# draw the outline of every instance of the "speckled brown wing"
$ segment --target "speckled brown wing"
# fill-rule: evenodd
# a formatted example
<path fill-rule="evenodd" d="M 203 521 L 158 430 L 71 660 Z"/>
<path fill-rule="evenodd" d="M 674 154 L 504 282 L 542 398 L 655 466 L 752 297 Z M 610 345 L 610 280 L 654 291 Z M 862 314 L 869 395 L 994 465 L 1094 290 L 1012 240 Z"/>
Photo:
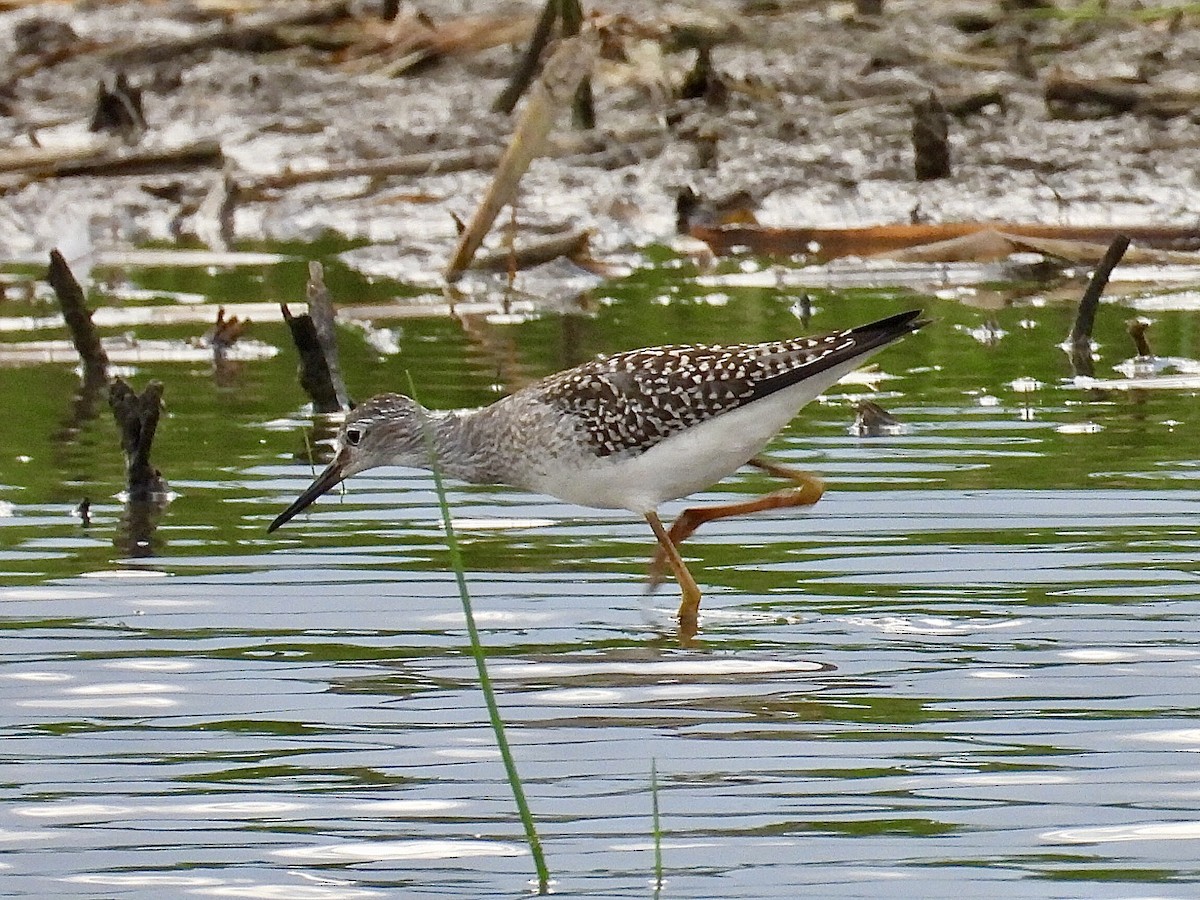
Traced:
<path fill-rule="evenodd" d="M 546 379 L 535 386 L 542 399 L 578 421 L 598 457 L 645 450 L 667 438 L 704 421 L 746 405 L 894 341 L 925 324 L 916 310 L 859 327 L 816 337 L 737 345 L 677 345 L 641 349 L 599 358 Z"/>

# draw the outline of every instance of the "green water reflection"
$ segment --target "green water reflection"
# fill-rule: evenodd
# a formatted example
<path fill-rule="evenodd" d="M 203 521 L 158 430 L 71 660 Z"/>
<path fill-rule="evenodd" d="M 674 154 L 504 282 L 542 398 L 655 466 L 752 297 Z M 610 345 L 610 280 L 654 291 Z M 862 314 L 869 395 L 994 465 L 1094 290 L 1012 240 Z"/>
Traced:
<path fill-rule="evenodd" d="M 450 485 L 466 566 L 516 753 L 561 894 L 645 897 L 651 874 L 649 769 L 657 760 L 667 884 L 663 895 L 747 897 L 896 896 L 1126 896 L 1129 883 L 1154 882 L 1156 896 L 1190 897 L 1200 879 L 1194 766 L 1200 650 L 1200 460 L 1194 391 L 1077 390 L 1059 342 L 1070 327 L 1070 309 L 1026 303 L 987 313 L 954 300 L 890 291 L 811 292 L 812 330 L 827 331 L 921 305 L 936 322 L 878 358 L 878 384 L 843 386 L 805 410 L 774 447 L 779 459 L 823 473 L 832 490 L 813 510 L 706 525 L 687 550 L 706 594 L 701 641 L 682 649 L 670 631 L 671 590 L 646 598 L 642 580 L 653 541 L 641 521 L 497 488 Z M 78 379 L 66 364 L 0 368 L 0 684 L 7 779 L 0 789 L 0 861 L 16 895 L 153 897 L 166 893 L 260 896 L 487 896 L 523 894 L 530 869 L 479 700 L 429 478 L 404 469 L 364 475 L 274 536 L 264 527 L 309 478 L 309 447 L 329 429 L 308 416 L 284 324 L 255 320 L 247 334 L 281 352 L 219 370 L 207 363 L 140 363 L 128 379 L 165 383 L 167 408 L 154 457 L 177 494 L 141 545 L 118 499 L 124 475 L 104 398 L 77 399 Z M 672 341 L 743 342 L 802 332 L 794 290 L 698 288 L 689 269 L 664 256 L 663 264 L 594 289 L 587 315 L 541 317 L 514 325 L 420 317 L 387 322 L 400 352 L 382 353 L 359 326 L 341 328 L 342 366 L 356 398 L 414 381 L 430 406 L 483 404 L 519 384 L 601 353 Z M 133 287 L 159 293 L 131 303 L 169 305 L 176 291 L 224 304 L 302 301 L 307 248 L 292 261 L 260 269 L 103 271 L 93 304 Z M 396 284 L 361 277 L 324 248 L 327 284 L 340 304 L 441 301 Z M 1159 354 L 1193 359 L 1200 351 L 1195 313 L 1158 313 L 1150 335 Z M 848 432 L 856 396 L 874 397 L 909 426 L 899 436 L 859 439 Z M 1099 318 L 1097 375 L 1133 355 L 1121 308 L 1106 305 Z M 748 471 L 702 495 L 705 501 L 771 490 L 770 480 Z M 195 339 L 203 326 L 179 324 L 113 329 L 140 338 Z M 50 315 L 54 309 L 43 295 L 6 300 L 0 318 Z M 5 342 L 63 337 L 49 331 L 3 331 Z M 84 496 L 93 500 L 90 526 L 69 515 Z M 1006 336 L 985 344 L 970 333 L 989 322 Z"/>

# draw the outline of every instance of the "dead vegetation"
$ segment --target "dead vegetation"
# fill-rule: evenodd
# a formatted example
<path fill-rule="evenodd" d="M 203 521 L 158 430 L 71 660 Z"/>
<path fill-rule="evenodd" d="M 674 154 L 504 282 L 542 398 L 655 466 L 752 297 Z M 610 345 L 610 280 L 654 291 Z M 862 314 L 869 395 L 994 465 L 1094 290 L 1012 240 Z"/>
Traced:
<path fill-rule="evenodd" d="M 808 243 L 775 248 L 783 232 L 800 241 L 815 228 L 826 257 L 840 228 L 944 226 L 930 241 L 958 240 L 961 222 L 990 235 L 980 252 L 1055 252 L 1036 240 L 1081 240 L 1102 246 L 1114 231 L 1171 232 L 1177 250 L 1196 234 L 1198 54 L 1198 10 L 1113 3 L 1094 9 L 1073 4 L 922 4 L 900 0 L 861 10 L 844 3 L 782 3 L 587 4 L 583 22 L 551 24 L 552 35 L 583 27 L 599 42 L 589 90 L 596 127 L 572 131 L 563 114 L 544 111 L 519 175 L 461 237 L 453 222 L 478 208 L 520 118 L 539 102 L 530 94 L 512 118 L 495 109 L 551 5 L 463 1 L 431 6 L 336 2 L 48 5 L 8 1 L 0 14 L 9 77 L 0 88 L 0 191 L 8 209 L 0 221 L 0 240 L 10 258 L 43 254 L 68 227 L 87 229 L 105 247 L 189 238 L 214 247 L 249 241 L 308 239 L 325 233 L 380 243 L 398 258 L 412 253 L 423 270 L 455 277 L 491 229 L 484 268 L 504 270 L 497 253 L 517 261 L 522 243 L 544 244 L 545 236 L 590 234 L 597 253 L 669 239 L 681 189 L 706 198 L 737 193 L 760 226 L 699 222 L 691 229 L 720 253 L 737 246 L 804 257 Z M 506 224 L 490 228 L 507 202 L 517 205 Z M 950 254 L 969 254 L 977 241 L 950 245 Z M 1066 229 L 1031 236 L 1030 225 Z M 1080 228 L 1107 229 L 1103 234 L 1072 236 Z M 870 253 L 851 240 L 849 253 Z"/>

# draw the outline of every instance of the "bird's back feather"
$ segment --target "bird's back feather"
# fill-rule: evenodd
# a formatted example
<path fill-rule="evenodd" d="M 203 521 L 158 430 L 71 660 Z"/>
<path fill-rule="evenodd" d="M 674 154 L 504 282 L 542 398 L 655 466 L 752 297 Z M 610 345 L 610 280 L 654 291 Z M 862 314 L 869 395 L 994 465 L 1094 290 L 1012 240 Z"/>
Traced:
<path fill-rule="evenodd" d="M 549 377 L 527 388 L 576 423 L 598 457 L 641 451 L 702 422 L 740 408 L 891 343 L 925 324 L 918 311 L 911 311 L 848 330 L 815 337 L 800 337 L 754 344 L 718 345 L 671 345 L 635 350 L 603 357 Z"/>

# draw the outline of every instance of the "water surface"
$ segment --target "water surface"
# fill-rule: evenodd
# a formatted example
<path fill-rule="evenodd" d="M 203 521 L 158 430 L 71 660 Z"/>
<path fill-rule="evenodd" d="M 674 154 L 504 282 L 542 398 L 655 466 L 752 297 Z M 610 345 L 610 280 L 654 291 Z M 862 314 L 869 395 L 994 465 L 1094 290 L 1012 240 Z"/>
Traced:
<path fill-rule="evenodd" d="M 472 594 L 517 758 L 560 896 L 643 897 L 654 894 L 650 768 L 657 765 L 666 897 L 1158 897 L 1195 897 L 1200 879 L 1200 639 L 1200 480 L 1195 388 L 1079 389 L 1057 344 L 1069 326 L 1070 310 L 1026 304 L 988 314 L 948 300 L 894 292 L 815 293 L 811 330 L 832 330 L 921 304 L 938 321 L 880 357 L 875 382 L 843 385 L 805 411 L 773 447 L 776 459 L 822 473 L 831 490 L 815 508 L 714 523 L 694 536 L 687 553 L 705 595 L 700 641 L 683 648 L 673 634 L 671 585 L 648 598 L 643 577 L 653 540 L 643 522 L 621 512 L 585 510 L 510 489 L 449 485 Z M 141 363 L 128 375 L 135 385 L 162 379 L 168 401 L 155 458 L 179 496 L 157 517 L 131 516 L 120 503 L 121 463 L 107 409 L 74 397 L 78 381 L 67 364 L 24 365 L 0 370 L 0 686 L 4 773 L 0 789 L 0 874 L 6 896 L 331 898 L 524 896 L 534 873 L 481 702 L 430 476 L 403 468 L 366 473 L 273 536 L 264 527 L 309 481 L 308 448 L 329 431 L 307 415 L 283 326 L 263 319 L 249 333 L 281 352 L 219 370 L 193 360 Z M 387 326 L 398 352 L 384 353 L 368 331 L 344 329 L 343 362 L 355 396 L 404 387 L 410 371 L 429 405 L 483 404 L 514 385 L 602 352 L 671 340 L 744 341 L 800 332 L 795 295 L 762 288 L 705 293 L 669 269 L 645 272 L 597 291 L 594 315 L 502 324 L 415 319 Z M 303 262 L 232 271 L 133 270 L 121 276 L 162 299 L 184 290 L 223 303 L 299 298 Z M 1159 354 L 1200 357 L 1196 315 L 1166 307 L 1150 332 Z M 855 399 L 873 397 L 906 424 L 904 433 L 867 439 L 849 434 Z M 1118 307 L 1101 311 L 1096 377 L 1133 355 Z M 385 303 L 395 288 L 330 268 L 337 298 Z M 778 486 L 749 470 L 693 500 L 728 501 Z M 144 326 L 139 336 L 185 340 L 195 325 Z M 90 526 L 70 514 L 83 496 L 93 500 Z M 7 314 L 49 313 L 38 299 Z"/>

